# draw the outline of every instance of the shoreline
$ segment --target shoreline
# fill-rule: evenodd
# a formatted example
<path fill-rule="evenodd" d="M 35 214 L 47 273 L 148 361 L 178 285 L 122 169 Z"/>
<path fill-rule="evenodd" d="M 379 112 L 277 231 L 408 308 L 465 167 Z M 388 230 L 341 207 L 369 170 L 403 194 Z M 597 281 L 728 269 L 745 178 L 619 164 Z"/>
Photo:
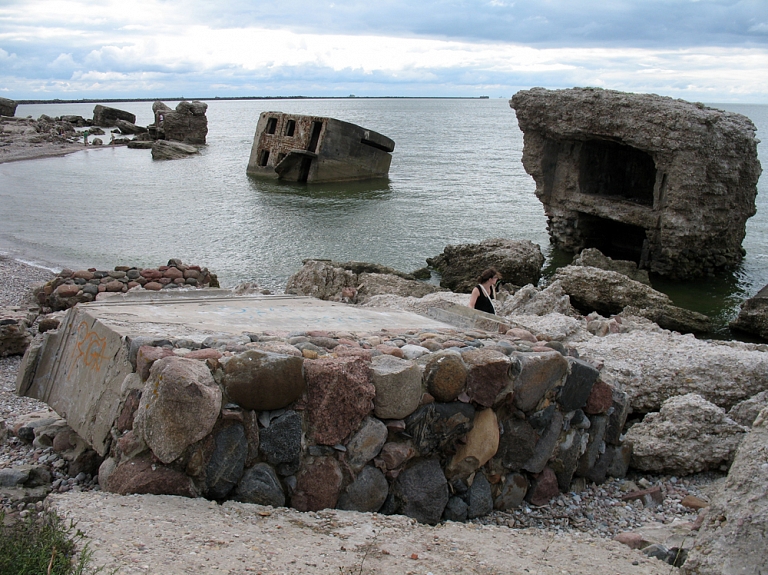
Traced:
<path fill-rule="evenodd" d="M 49 143 L 25 145 L 21 142 L 17 142 L 9 146 L 0 148 L 0 164 L 20 161 L 41 159 L 66 155 L 91 148 L 100 148 L 104 146 L 92 146 L 86 147 L 81 144 L 74 144 Z"/>

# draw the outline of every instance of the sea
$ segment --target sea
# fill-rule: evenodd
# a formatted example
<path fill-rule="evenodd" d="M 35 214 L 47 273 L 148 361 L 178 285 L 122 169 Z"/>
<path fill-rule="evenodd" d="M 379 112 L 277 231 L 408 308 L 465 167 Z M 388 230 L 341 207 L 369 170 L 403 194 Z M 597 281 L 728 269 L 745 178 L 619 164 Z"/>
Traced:
<path fill-rule="evenodd" d="M 26 262 L 56 270 L 66 267 L 110 269 L 117 265 L 156 267 L 173 258 L 210 268 L 226 288 L 247 281 L 278 293 L 307 257 L 374 262 L 408 272 L 424 267 L 427 258 L 439 255 L 447 244 L 475 243 L 488 238 L 527 239 L 539 245 L 547 259 L 545 277 L 573 258 L 550 247 L 543 207 L 535 195 L 535 183 L 522 167 L 523 136 L 507 98 L 459 99 L 351 98 L 337 99 L 207 100 L 208 137 L 201 154 L 177 161 L 153 161 L 149 150 L 135 150 L 124 147 L 90 147 L 66 156 L 0 164 L 0 253 Z M 388 180 L 326 185 L 293 184 L 259 180 L 245 175 L 258 117 L 264 110 L 335 117 L 380 132 L 396 142 Z M 735 272 L 692 282 L 672 282 L 652 277 L 653 286 L 669 295 L 677 305 L 711 315 L 719 337 L 731 337 L 726 324 L 737 315 L 740 303 L 768 284 L 768 186 L 765 174 L 758 183 L 757 214 L 748 220 L 744 260 Z M 768 105 L 716 104 L 707 105 L 747 115 L 757 127 L 759 156 L 765 166 L 768 153 Z M 18 105 L 16 116 L 93 115 L 94 103 Z M 131 101 L 105 104 L 136 114 L 138 126 L 153 122 L 152 103 Z M 172 108 L 179 102 L 165 101 Z"/>

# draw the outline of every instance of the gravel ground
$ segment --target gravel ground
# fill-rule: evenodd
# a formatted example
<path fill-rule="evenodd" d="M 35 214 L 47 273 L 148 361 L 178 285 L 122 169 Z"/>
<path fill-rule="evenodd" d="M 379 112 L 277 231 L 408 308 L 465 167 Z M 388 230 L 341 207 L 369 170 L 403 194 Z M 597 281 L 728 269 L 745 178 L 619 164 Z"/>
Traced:
<path fill-rule="evenodd" d="M 54 469 L 57 493 L 47 499 L 49 505 L 75 520 L 91 540 L 97 564 L 120 569 L 119 573 L 187 573 L 193 570 L 202 573 L 511 573 L 581 573 L 608 572 L 620 574 L 668 573 L 675 568 L 610 540 L 617 533 L 641 529 L 669 547 L 684 536 L 690 546 L 693 535 L 689 528 L 698 514 L 680 503 L 687 494 L 708 500 L 723 476 L 709 473 L 686 477 L 633 476 L 596 485 L 587 485 L 580 491 L 563 494 L 542 508 L 525 505 L 510 512 L 495 512 L 473 523 L 427 527 L 406 518 L 336 511 L 303 514 L 287 509 L 274 509 L 230 502 L 220 505 L 207 501 L 155 496 L 118 496 L 99 492 L 91 477 L 71 478 L 56 469 L 56 457 L 48 450 L 36 449 L 12 436 L 0 445 L 0 468 L 43 460 Z M 0 306 L 17 306 L 29 303 L 30 286 L 51 279 L 52 273 L 0 256 Z M 21 357 L 0 358 L 0 419 L 12 424 L 21 414 L 48 409 L 44 403 L 14 395 L 15 381 Z M 640 501 L 625 502 L 620 497 L 628 491 L 661 485 L 664 502 L 647 507 Z M 24 514 L 39 511 L 33 505 Z"/>

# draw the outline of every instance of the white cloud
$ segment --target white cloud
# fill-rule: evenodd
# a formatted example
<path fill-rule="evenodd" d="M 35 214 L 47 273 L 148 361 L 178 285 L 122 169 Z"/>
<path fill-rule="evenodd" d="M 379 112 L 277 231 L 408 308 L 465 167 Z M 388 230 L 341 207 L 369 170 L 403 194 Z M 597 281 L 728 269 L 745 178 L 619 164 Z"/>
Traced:
<path fill-rule="evenodd" d="M 746 19 L 756 0 L 712 0 L 698 3 L 695 13 L 687 12 L 688 0 L 615 1 L 607 6 L 597 0 L 516 4 L 508 0 L 425 1 L 417 5 L 401 0 L 378 3 L 336 0 L 332 10 L 299 0 L 228 1 L 223 5 L 200 0 L 136 0 L 129 5 L 119 0 L 4 0 L 0 8 L 0 83 L 22 98 L 30 92 L 63 90 L 83 96 L 130 97 L 149 92 L 182 93 L 204 96 L 356 93 L 362 95 L 475 95 L 491 86 L 504 93 L 533 85 L 556 87 L 587 85 L 700 99 L 706 93 L 768 102 L 768 45 L 756 42 L 768 33 L 763 7 Z M 698 28 L 710 33 L 710 43 L 678 46 L 678 35 Z M 669 42 L 647 40 L 653 35 L 669 36 Z M 750 32 L 741 43 L 734 41 L 742 29 Z M 721 23 L 726 7 L 734 17 Z"/>

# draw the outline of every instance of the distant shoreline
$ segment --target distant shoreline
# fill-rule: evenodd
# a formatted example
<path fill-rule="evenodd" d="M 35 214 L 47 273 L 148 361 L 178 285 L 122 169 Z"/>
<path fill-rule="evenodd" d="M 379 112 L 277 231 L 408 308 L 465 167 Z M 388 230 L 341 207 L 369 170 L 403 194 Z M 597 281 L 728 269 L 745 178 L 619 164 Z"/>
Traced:
<path fill-rule="evenodd" d="M 73 104 L 131 102 L 177 101 L 210 101 L 214 100 L 225 101 L 252 100 L 288 100 L 319 99 L 413 99 L 426 100 L 430 99 L 453 100 L 491 99 L 487 96 L 468 97 L 410 96 L 351 96 L 262 96 L 202 97 L 186 98 L 182 96 L 157 98 L 114 98 L 92 99 L 57 99 L 35 100 L 15 100 L 18 105 L 46 104 Z"/>

